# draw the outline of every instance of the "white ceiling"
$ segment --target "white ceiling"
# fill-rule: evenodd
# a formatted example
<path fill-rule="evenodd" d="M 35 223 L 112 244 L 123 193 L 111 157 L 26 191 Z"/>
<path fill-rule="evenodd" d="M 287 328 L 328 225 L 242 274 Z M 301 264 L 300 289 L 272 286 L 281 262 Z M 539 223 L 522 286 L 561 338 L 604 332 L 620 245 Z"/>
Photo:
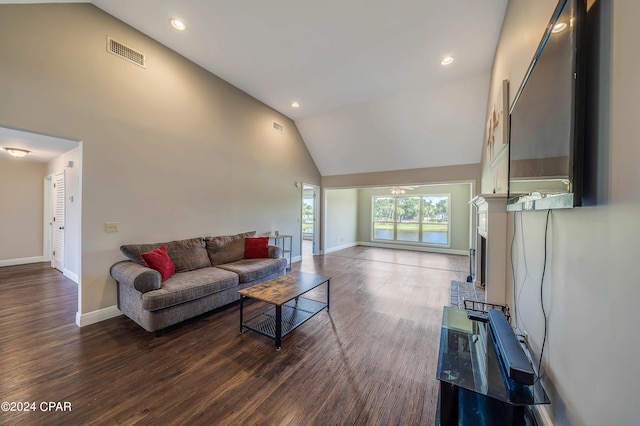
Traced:
<path fill-rule="evenodd" d="M 78 146 L 79 142 L 15 129 L 0 126 L 0 159 L 14 159 L 4 148 L 14 148 L 25 149 L 31 152 L 27 156 L 20 159 L 19 161 L 39 162 L 47 162 Z"/>
<path fill-rule="evenodd" d="M 508 0 L 280 0 L 273 2 L 258 0 L 92 0 L 93 4 L 205 68 L 294 120 L 321 174 L 332 175 L 476 163 L 480 162 L 490 71 Z M 188 27 L 184 32 L 175 31 L 168 23 L 173 16 L 182 19 Z M 454 64 L 444 67 L 439 62 L 444 55 L 455 55 Z M 5 3 L 35 3 L 43 1 L 16 0 Z M 294 100 L 301 104 L 296 110 L 290 106 Z"/>

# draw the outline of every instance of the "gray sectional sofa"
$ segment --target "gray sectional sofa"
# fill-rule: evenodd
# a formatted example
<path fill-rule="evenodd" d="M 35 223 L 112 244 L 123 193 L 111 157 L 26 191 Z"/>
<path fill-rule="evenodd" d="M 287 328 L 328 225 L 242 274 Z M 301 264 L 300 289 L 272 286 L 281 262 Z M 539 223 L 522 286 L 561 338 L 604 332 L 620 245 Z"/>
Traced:
<path fill-rule="evenodd" d="M 148 331 L 159 335 L 167 327 L 233 302 L 239 299 L 238 290 L 284 274 L 287 267 L 287 260 L 281 257 L 280 248 L 273 246 L 268 247 L 268 258 L 244 259 L 245 238 L 255 236 L 255 231 L 227 236 L 195 238 L 164 243 L 124 245 L 119 249 L 128 260 L 118 262 L 111 267 L 110 274 L 117 281 L 118 293 L 118 307 L 120 311 Z M 175 273 L 162 283 L 159 271 L 146 267 L 141 255 L 166 245 L 167 253 L 175 266 Z"/>

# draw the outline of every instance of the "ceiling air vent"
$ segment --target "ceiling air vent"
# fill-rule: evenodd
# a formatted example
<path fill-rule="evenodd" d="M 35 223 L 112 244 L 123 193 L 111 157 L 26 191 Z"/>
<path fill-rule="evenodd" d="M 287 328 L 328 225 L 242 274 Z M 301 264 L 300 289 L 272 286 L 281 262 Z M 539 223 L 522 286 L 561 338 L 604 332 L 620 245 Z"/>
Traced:
<path fill-rule="evenodd" d="M 120 57 L 146 69 L 145 55 L 107 36 L 107 50 L 108 52 Z"/>
<path fill-rule="evenodd" d="M 272 123 L 272 129 L 276 131 L 283 134 L 284 133 L 284 129 L 283 125 L 280 124 L 274 121 Z"/>

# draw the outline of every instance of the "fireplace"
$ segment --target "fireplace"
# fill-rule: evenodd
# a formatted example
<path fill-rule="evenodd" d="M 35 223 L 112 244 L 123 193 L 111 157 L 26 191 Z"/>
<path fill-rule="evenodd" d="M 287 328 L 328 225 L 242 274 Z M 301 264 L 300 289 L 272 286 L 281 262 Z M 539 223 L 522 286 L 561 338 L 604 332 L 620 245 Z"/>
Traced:
<path fill-rule="evenodd" d="M 485 302 L 500 305 L 506 305 L 506 284 L 507 232 L 506 194 L 481 194 L 470 202 L 476 207 L 477 215 L 477 233 L 474 239 L 476 245 L 475 286 L 483 286 L 485 290 Z"/>

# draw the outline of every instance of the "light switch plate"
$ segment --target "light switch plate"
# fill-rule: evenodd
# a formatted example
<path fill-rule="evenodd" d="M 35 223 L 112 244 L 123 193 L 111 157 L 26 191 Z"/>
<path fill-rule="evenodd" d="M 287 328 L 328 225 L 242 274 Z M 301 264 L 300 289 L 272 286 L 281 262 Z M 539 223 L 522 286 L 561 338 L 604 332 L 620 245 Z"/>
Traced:
<path fill-rule="evenodd" d="M 119 232 L 119 222 L 105 222 L 105 232 L 109 233 L 118 232 Z"/>

